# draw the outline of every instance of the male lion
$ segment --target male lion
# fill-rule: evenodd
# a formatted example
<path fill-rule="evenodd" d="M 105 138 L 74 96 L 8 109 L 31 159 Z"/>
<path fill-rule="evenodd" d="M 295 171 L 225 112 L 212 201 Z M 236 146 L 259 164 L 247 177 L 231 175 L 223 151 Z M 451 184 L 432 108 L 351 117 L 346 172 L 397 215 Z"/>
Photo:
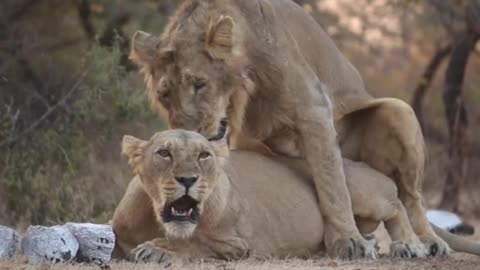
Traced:
<path fill-rule="evenodd" d="M 233 151 L 228 158 L 229 151 L 216 142 L 210 142 L 198 133 L 179 130 L 170 130 L 155 134 L 148 142 L 128 136 L 124 137 L 122 148 L 136 174 L 114 215 L 112 223 L 117 237 L 117 255 L 130 255 L 130 259 L 137 262 L 168 262 L 172 254 L 185 259 L 200 258 L 239 259 L 249 256 L 264 257 L 309 256 L 319 252 L 323 238 L 323 220 L 311 179 L 302 166 L 306 165 L 303 160 L 264 156 L 253 152 Z M 426 257 L 428 253 L 413 231 L 404 208 L 397 196 L 397 190 L 393 180 L 362 163 L 345 160 L 345 169 L 348 188 L 350 192 L 357 224 L 362 233 L 371 233 L 383 221 L 393 241 L 390 250 L 391 255 L 396 258 Z M 452 243 L 461 250 L 480 254 L 480 245 L 446 234 Z M 401 239 L 409 239 L 412 244 L 405 244 Z"/>
<path fill-rule="evenodd" d="M 421 198 L 421 190 L 425 158 L 423 137 L 416 118 L 410 106 L 397 99 L 374 99 L 366 91 L 362 80 L 357 71 L 341 53 L 320 26 L 300 7 L 290 0 L 185 0 L 171 20 L 160 38 L 139 31 L 133 36 L 131 57 L 144 73 L 150 98 L 154 106 L 163 112 L 171 127 L 197 131 L 211 140 L 222 139 L 228 125 L 232 131 L 231 141 L 233 148 L 250 149 L 265 145 L 275 153 L 305 159 L 312 174 L 325 222 L 325 241 L 328 253 L 335 257 L 376 257 L 373 245 L 364 239 L 356 228 L 343 168 L 342 157 L 364 162 L 394 179 L 399 189 L 399 196 L 405 207 L 414 230 L 433 256 L 448 255 L 449 246 L 436 235 L 427 221 Z M 407 244 L 412 239 L 400 239 Z"/>

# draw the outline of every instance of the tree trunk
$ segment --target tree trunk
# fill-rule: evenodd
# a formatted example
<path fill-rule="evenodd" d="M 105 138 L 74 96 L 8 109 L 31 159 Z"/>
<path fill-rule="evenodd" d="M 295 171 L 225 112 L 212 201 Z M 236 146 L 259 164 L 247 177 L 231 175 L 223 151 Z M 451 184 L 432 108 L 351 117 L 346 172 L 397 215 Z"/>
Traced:
<path fill-rule="evenodd" d="M 425 133 L 425 128 L 423 114 L 423 101 L 432 82 L 436 72 L 445 58 L 449 55 L 452 49 L 452 45 L 448 44 L 447 46 L 437 49 L 433 57 L 427 67 L 414 93 L 412 102 L 412 106 L 415 112 L 421 127 Z"/>
<path fill-rule="evenodd" d="M 445 89 L 443 95 L 443 99 L 445 106 L 449 135 L 449 141 L 448 150 L 450 161 L 443 197 L 440 207 L 446 209 L 451 209 L 458 212 L 460 187 L 464 180 L 466 169 L 466 143 L 468 139 L 466 135 L 468 124 L 467 114 L 462 97 L 462 89 L 466 68 L 471 51 L 473 50 L 478 37 L 473 31 L 468 31 L 459 35 L 455 42 L 449 64 L 446 73 Z"/>

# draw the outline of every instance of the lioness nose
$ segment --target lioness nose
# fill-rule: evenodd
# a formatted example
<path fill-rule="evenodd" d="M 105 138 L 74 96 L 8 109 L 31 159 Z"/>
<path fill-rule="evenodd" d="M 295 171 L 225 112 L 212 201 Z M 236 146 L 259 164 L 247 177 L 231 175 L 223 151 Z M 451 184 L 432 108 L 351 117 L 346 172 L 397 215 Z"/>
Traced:
<path fill-rule="evenodd" d="M 199 178 L 195 176 L 193 177 L 175 177 L 176 180 L 187 188 L 190 188 L 198 179 Z"/>

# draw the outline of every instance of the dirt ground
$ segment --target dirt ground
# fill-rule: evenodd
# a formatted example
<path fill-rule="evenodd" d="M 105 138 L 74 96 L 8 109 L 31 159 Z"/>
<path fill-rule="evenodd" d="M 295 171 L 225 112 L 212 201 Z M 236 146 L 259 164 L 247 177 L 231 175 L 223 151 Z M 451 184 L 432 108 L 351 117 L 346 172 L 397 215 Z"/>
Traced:
<path fill-rule="evenodd" d="M 460 254 L 456 254 L 447 259 L 441 259 L 401 261 L 394 261 L 386 257 L 384 257 L 377 261 L 353 261 L 351 262 L 326 259 L 310 260 L 302 260 L 298 259 L 290 260 L 274 260 L 256 261 L 250 260 L 232 263 L 217 262 L 213 263 L 176 264 L 169 268 L 173 270 L 182 269 L 223 270 L 258 270 L 277 269 L 282 270 L 293 269 L 314 270 L 312 269 L 325 270 L 329 269 L 348 270 L 358 270 L 362 269 L 375 270 L 379 269 L 398 270 L 425 270 L 429 269 L 433 270 L 444 269 L 454 270 L 467 269 L 480 269 L 480 257 Z M 45 265 L 37 266 L 27 265 L 21 262 L 0 263 L 0 270 L 98 270 L 103 269 L 98 266 L 80 265 Z M 119 270 L 157 270 L 162 268 L 157 265 L 137 265 L 126 263 L 115 263 L 104 269 Z"/>
<path fill-rule="evenodd" d="M 381 259 L 374 261 L 365 261 L 361 260 L 351 261 L 342 261 L 323 258 L 304 260 L 299 259 L 281 260 L 249 260 L 237 262 L 199 262 L 191 264 L 185 264 L 177 263 L 168 269 L 232 270 L 258 270 L 277 269 L 282 270 L 293 269 L 314 270 L 312 269 L 325 270 L 329 269 L 348 270 L 376 270 L 380 269 L 391 270 L 425 270 L 429 269 L 434 270 L 444 269 L 453 270 L 471 270 L 480 269 L 480 256 L 476 256 L 457 253 L 448 258 L 442 259 L 418 259 L 406 261 L 395 261 L 390 259 L 386 254 L 388 254 L 389 238 L 384 228 L 382 227 L 375 232 L 380 247 Z M 34 266 L 25 264 L 23 258 L 19 257 L 9 262 L 0 263 L 0 270 L 97 270 L 101 269 L 99 266 L 85 265 L 44 265 Z M 137 265 L 126 263 L 113 263 L 108 267 L 102 269 L 120 270 L 155 270 L 162 269 L 157 265 Z M 476 234 L 474 238 L 480 240 L 480 221 L 472 221 L 476 226 Z"/>

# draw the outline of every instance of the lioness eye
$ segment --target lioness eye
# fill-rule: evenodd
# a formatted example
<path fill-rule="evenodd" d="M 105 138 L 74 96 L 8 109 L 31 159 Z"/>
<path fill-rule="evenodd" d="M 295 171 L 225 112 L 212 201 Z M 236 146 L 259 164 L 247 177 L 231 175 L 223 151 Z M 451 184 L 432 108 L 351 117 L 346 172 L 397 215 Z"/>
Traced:
<path fill-rule="evenodd" d="M 202 160 L 204 160 L 210 157 L 212 155 L 208 152 L 201 152 L 199 155 L 199 159 Z"/>
<path fill-rule="evenodd" d="M 197 92 L 201 90 L 206 87 L 207 83 L 205 80 L 197 80 L 199 81 L 195 81 L 193 85 L 194 86 L 195 92 Z"/>
<path fill-rule="evenodd" d="M 158 150 L 156 153 L 162 157 L 165 158 L 169 158 L 171 155 L 169 151 L 165 150 Z"/>

